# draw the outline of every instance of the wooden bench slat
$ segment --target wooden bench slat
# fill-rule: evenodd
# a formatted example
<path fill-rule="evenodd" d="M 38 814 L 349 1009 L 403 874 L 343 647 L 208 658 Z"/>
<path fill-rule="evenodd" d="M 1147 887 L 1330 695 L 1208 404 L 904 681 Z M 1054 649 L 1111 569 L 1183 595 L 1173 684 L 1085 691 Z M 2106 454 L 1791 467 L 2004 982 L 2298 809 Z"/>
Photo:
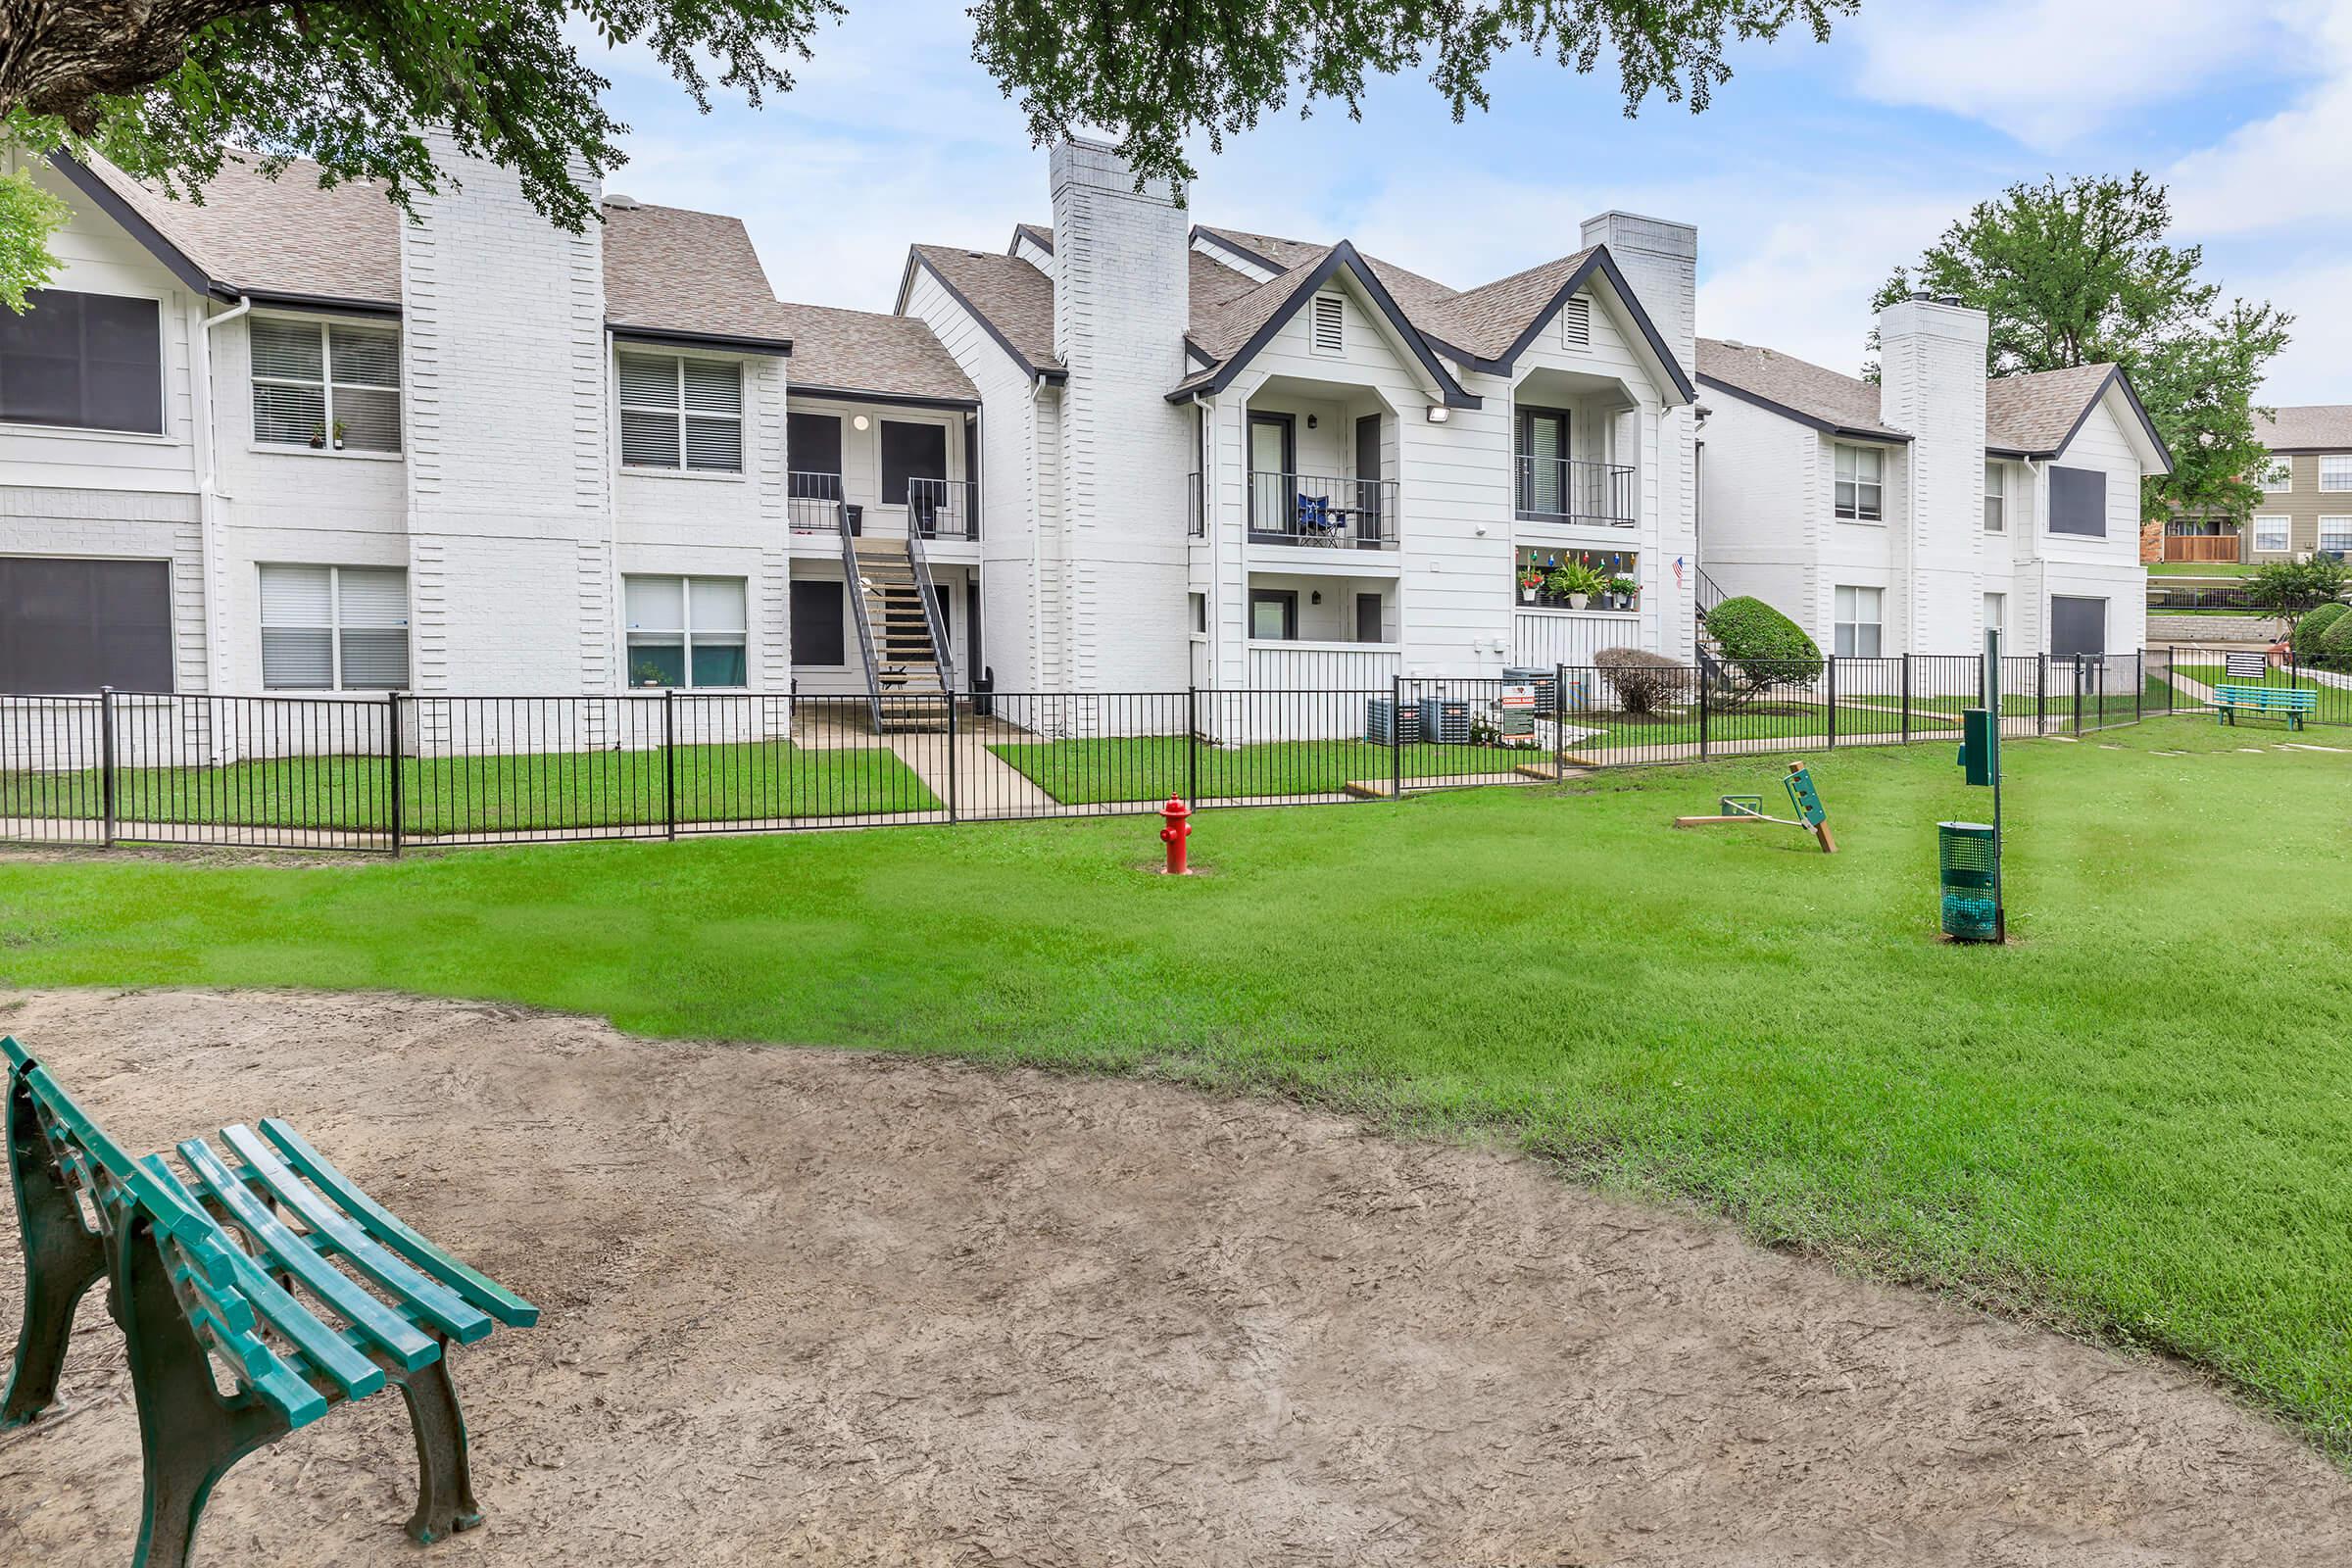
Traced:
<path fill-rule="evenodd" d="M 423 1238 L 370 1199 L 279 1118 L 265 1118 L 261 1130 L 280 1150 L 291 1164 L 359 1220 L 374 1238 L 509 1327 L 530 1327 L 538 1321 L 538 1308 Z"/>
<path fill-rule="evenodd" d="M 265 1322 L 283 1336 L 350 1398 L 361 1398 L 379 1391 L 387 1381 L 385 1370 L 362 1353 L 276 1282 L 259 1264 L 230 1248 L 239 1291 Z M 144 1163 L 161 1182 L 168 1183 L 193 1207 L 197 1201 L 159 1156 L 150 1156 Z"/>
<path fill-rule="evenodd" d="M 474 1343 L 492 1333 L 493 1321 L 370 1240 L 350 1218 L 284 1165 L 267 1144 L 249 1128 L 239 1125 L 222 1129 L 221 1136 L 273 1196 L 296 1213 L 315 1235 L 330 1241 L 361 1272 L 408 1299 L 418 1312 L 459 1343 Z"/>
<path fill-rule="evenodd" d="M 264 1205 L 226 1167 L 201 1138 L 180 1142 L 178 1152 L 205 1190 L 218 1200 L 276 1266 L 299 1281 L 368 1339 L 381 1346 L 406 1370 L 414 1371 L 431 1363 L 440 1353 L 440 1347 L 427 1335 L 331 1265 Z"/>

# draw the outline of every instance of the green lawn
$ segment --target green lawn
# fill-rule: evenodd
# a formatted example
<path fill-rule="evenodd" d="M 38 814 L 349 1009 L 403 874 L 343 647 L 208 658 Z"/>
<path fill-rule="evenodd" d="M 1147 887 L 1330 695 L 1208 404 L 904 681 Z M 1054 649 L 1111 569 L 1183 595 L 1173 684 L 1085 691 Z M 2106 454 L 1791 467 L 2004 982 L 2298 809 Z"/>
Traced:
<path fill-rule="evenodd" d="M 1276 795 L 1337 794 L 1351 782 L 1387 781 L 1399 764 L 1406 779 L 1427 780 L 1506 772 L 1521 762 L 1544 760 L 1547 752 L 1461 746 L 1410 745 L 1396 759 L 1391 749 L 1352 739 L 1191 747 L 1182 734 L 997 744 L 988 749 L 1061 803 L 1075 805 L 1163 800 L 1174 794 L 1206 801 Z"/>
<path fill-rule="evenodd" d="M 2242 577 L 2251 574 L 2256 568 L 2250 564 L 2228 563 L 2158 563 L 2147 564 L 2149 575 L 2161 576 L 2209 577 L 2219 579 Z"/>
<path fill-rule="evenodd" d="M 505 831 L 662 822 L 669 780 L 661 751 L 599 751 L 576 754 L 407 759 L 401 764 L 403 821 L 408 832 Z M 809 750 L 781 742 L 678 746 L 674 757 L 678 821 L 689 822 L 794 815 L 819 816 L 940 809 L 941 802 L 896 755 L 880 747 Z M 388 764 L 380 758 L 327 757 L 261 760 L 201 769 L 120 769 L 117 784 L 119 820 L 382 831 L 389 827 Z M 96 818 L 102 811 L 98 774 L 0 772 L 0 816 Z"/>
<path fill-rule="evenodd" d="M 2010 744 L 2008 881 L 2018 943 L 2000 951 L 1936 941 L 1935 821 L 1987 813 L 1941 745 L 1811 756 L 1841 854 L 1771 825 L 1676 832 L 1666 823 L 1726 794 L 1773 790 L 1771 756 L 1354 807 L 1202 813 L 1192 846 L 1205 875 L 1177 882 L 1145 873 L 1159 849 L 1148 821 L 1096 819 L 806 836 L 463 852 L 270 868 L 147 857 L 0 861 L 0 980 L 13 985 L 377 987 L 583 1010 L 644 1034 L 851 1046 L 1152 1075 L 1348 1107 L 1403 1130 L 1493 1139 L 1545 1155 L 1573 1180 L 1704 1204 L 1756 1237 L 2106 1340 L 2183 1355 L 2352 1452 L 2352 930 L 2339 911 L 2348 754 L 2262 749 L 2206 721 L 2179 718 L 2067 743 Z"/>

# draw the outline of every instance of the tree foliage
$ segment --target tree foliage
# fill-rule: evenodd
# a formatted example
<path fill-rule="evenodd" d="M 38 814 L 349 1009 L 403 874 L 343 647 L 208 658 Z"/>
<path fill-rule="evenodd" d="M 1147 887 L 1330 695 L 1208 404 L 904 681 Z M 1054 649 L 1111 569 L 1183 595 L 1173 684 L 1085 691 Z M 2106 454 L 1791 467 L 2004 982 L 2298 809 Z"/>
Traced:
<path fill-rule="evenodd" d="M 1726 705 L 1738 707 L 1772 686 L 1809 686 L 1823 674 L 1823 659 L 1817 645 L 1794 621 L 1761 600 L 1748 596 L 1736 596 L 1722 600 L 1705 614 L 1703 625 L 1717 647 Z"/>
<path fill-rule="evenodd" d="M 2129 177 L 2085 176 L 2014 185 L 1949 226 L 1914 265 L 1896 267 L 1873 302 L 1880 309 L 1918 290 L 1952 295 L 1989 315 L 1988 371 L 1996 375 L 2111 363 L 2122 365 L 2174 457 L 2175 471 L 2143 485 L 2143 515 L 2160 516 L 2173 510 L 2244 521 L 2262 497 L 2256 482 L 2266 452 L 2255 430 L 2253 397 L 2269 361 L 2284 348 L 2293 318 L 2265 303 L 2224 299 L 2221 285 L 2201 278 L 2201 247 L 2172 245 L 2169 193 L 2137 171 Z"/>
<path fill-rule="evenodd" d="M 0 149 L 96 151 L 131 174 L 178 195 L 212 177 L 229 147 L 257 149 L 273 175 L 290 156 L 316 160 L 328 180 L 380 179 L 397 203 L 437 186 L 423 128 L 447 129 L 461 150 L 517 171 L 527 196 L 556 222 L 576 229 L 595 217 L 591 183 L 617 165 L 620 125 L 601 103 L 608 84 L 579 55 L 578 34 L 648 49 L 706 111 L 715 86 L 757 103 L 794 84 L 786 61 L 808 58 L 815 30 L 845 14 L 837 0 L 77 0 L 62 6 L 0 5 Z M 1852 0 L 1329 0 L 1316 6 L 1269 6 L 1233 0 L 977 0 L 974 55 L 1021 104 L 1040 142 L 1087 125 L 1110 127 L 1141 175 L 1191 176 L 1185 138 L 1204 133 L 1211 147 L 1293 102 L 1340 101 L 1356 117 L 1369 79 L 1422 65 L 1456 116 L 1490 103 L 1485 78 L 1503 53 L 1522 48 L 1586 74 L 1612 57 L 1630 115 L 1653 92 L 1702 111 L 1729 74 L 1727 44 L 1774 37 L 1795 22 L 1822 39 Z M 48 229 L 24 202 L 0 200 L 0 301 L 38 282 Z"/>
<path fill-rule="evenodd" d="M 2334 623 L 2352 612 L 2339 602 L 2325 603 L 2303 614 L 2295 624 L 2290 635 L 2290 645 L 2298 662 L 2307 665 L 2321 662 L 2323 659 L 2322 644 Z"/>
<path fill-rule="evenodd" d="M 1593 656 L 1593 663 L 1616 694 L 1623 712 L 1646 714 L 1689 704 L 1693 698 L 1692 672 L 1689 667 L 1663 655 L 1636 648 L 1615 647 L 1598 650 Z"/>
<path fill-rule="evenodd" d="M 2297 622 L 2310 612 L 2341 600 L 2352 575 L 2345 564 L 2331 557 L 2316 555 L 2307 561 L 2266 563 L 2245 577 L 2243 588 L 2247 603 L 2287 621 L 2290 643 L 2297 634 Z"/>

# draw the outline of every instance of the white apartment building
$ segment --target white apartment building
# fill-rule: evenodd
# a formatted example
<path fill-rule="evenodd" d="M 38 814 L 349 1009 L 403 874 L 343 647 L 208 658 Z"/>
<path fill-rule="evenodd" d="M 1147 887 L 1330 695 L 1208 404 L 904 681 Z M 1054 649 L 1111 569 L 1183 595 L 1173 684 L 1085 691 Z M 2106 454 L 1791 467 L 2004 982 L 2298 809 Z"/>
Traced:
<path fill-rule="evenodd" d="M 1717 591 L 1759 598 L 1796 620 L 1826 652 L 1859 657 L 1967 653 L 1995 627 L 2009 652 L 2066 657 L 2138 651 L 2145 633 L 2144 570 L 2139 562 L 2141 477 L 2169 471 L 2170 456 L 2124 373 L 2112 365 L 1987 379 L 1984 314 L 1946 301 L 1915 296 L 1881 313 L 1882 368 L 1878 385 L 1750 344 L 1700 339 L 1695 369 L 1708 403 L 1700 466 L 1699 564 Z"/>
<path fill-rule="evenodd" d="M 1143 188 L 1107 149 L 1070 143 L 1051 156 L 1052 226 L 1020 224 L 1004 252 L 912 246 L 894 315 L 777 302 L 738 220 L 605 197 L 602 223 L 568 235 L 534 214 L 510 173 L 440 149 L 462 181 L 404 216 L 366 183 L 323 189 L 301 163 L 274 181 L 233 163 L 194 203 L 167 200 L 101 166 L 33 169 L 74 210 L 57 242 L 64 269 L 24 318 L 0 317 L 0 690 L 553 695 L 651 688 L 769 694 L 968 688 L 986 670 L 1000 692 L 1381 687 L 1394 675 L 1489 676 L 1626 644 L 1688 655 L 1694 509 L 1694 231 L 1615 212 L 1586 221 L 1574 255 L 1464 291 L 1335 245 L 1192 225 L 1165 186 Z M 1518 603 L 1520 568 L 1579 557 L 1641 589 L 1577 610 Z"/>

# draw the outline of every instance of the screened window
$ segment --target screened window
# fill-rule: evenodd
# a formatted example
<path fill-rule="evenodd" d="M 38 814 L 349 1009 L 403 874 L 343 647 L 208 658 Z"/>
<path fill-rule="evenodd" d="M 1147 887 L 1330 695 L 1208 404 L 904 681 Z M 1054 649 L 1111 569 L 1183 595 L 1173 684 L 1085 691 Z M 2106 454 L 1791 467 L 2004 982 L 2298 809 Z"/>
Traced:
<path fill-rule="evenodd" d="M 1835 587 L 1835 655 L 1845 658 L 1877 658 L 1881 655 L 1883 590 L 1877 587 L 1841 586 Z"/>
<path fill-rule="evenodd" d="M 396 328 L 257 318 L 250 318 L 255 441 L 260 444 L 385 453 L 401 451 L 400 338 Z"/>
<path fill-rule="evenodd" d="M 789 460 L 789 495 L 801 499 L 838 500 L 842 498 L 842 421 L 839 416 L 794 412 L 787 415 L 787 437 Z"/>
<path fill-rule="evenodd" d="M 627 353 L 618 355 L 622 463 L 627 467 L 738 474 L 743 470 L 742 377 L 738 363 Z"/>
<path fill-rule="evenodd" d="M 2052 466 L 2049 470 L 2049 532 L 2104 538 L 2107 530 L 2107 474 L 2101 470 Z"/>
<path fill-rule="evenodd" d="M 2318 519 L 2318 547 L 2320 551 L 2340 554 L 2352 553 L 2352 516 L 2323 516 Z"/>
<path fill-rule="evenodd" d="M 844 584 L 838 581 L 819 579 L 793 579 L 790 590 L 792 662 L 795 666 L 839 667 L 847 664 Z"/>
<path fill-rule="evenodd" d="M 2259 552 L 2284 552 L 2289 549 L 2290 519 L 2283 515 L 2258 515 L 2253 518 L 2253 548 Z"/>
<path fill-rule="evenodd" d="M 2332 492 L 2352 491 L 2352 454 L 2323 455 L 2318 461 L 2319 487 L 2322 491 Z"/>
<path fill-rule="evenodd" d="M 627 625 L 628 684 L 635 687 L 738 688 L 748 685 L 745 579 L 630 575 L 624 578 L 624 603 Z"/>
<path fill-rule="evenodd" d="M 46 289 L 28 291 L 28 309 L 21 315 L 0 308 L 0 421 L 160 434 L 163 428 L 160 308 L 155 300 Z"/>
<path fill-rule="evenodd" d="M 2267 493 L 2284 493 L 2290 491 L 2293 486 L 2292 458 L 2284 456 L 2274 456 L 2268 460 L 2261 482 L 2262 489 Z"/>
<path fill-rule="evenodd" d="M 1883 481 L 1884 452 L 1877 448 L 1840 445 L 1835 447 L 1835 515 L 1843 520 L 1883 521 Z"/>
<path fill-rule="evenodd" d="M 1986 532 L 2005 532 L 2006 465 L 1988 462 L 1984 466 L 1984 527 Z"/>
<path fill-rule="evenodd" d="M 1297 639 L 1298 594 L 1291 590 L 1251 589 L 1250 598 L 1251 639 L 1266 641 Z"/>
<path fill-rule="evenodd" d="M 406 573 L 400 568 L 264 564 L 261 572 L 261 637 L 264 686 L 275 690 L 402 690 L 409 685 L 409 607 Z"/>
<path fill-rule="evenodd" d="M 93 693 L 106 686 L 144 693 L 173 690 L 170 567 L 165 562 L 19 557 L 0 557 L 0 693 Z"/>
<path fill-rule="evenodd" d="M 882 504 L 888 506 L 936 502 L 942 491 L 936 482 L 947 479 L 947 429 L 944 425 L 883 420 L 880 432 Z M 910 487 L 910 481 L 934 481 L 928 485 L 918 482 Z"/>

